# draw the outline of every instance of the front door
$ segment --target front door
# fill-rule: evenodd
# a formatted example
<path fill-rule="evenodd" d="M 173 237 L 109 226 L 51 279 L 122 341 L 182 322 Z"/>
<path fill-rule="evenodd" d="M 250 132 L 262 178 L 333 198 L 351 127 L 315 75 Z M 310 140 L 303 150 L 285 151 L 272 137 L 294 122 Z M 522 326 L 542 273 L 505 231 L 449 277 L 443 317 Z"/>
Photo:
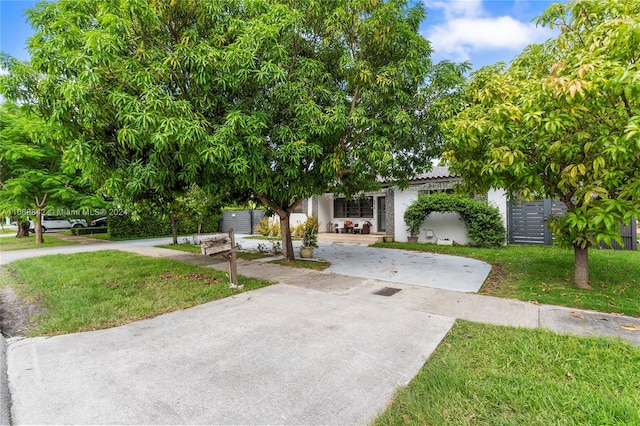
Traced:
<path fill-rule="evenodd" d="M 378 232 L 382 232 L 386 231 L 386 200 L 384 196 L 378 197 L 377 202 L 378 210 L 377 208 L 378 214 L 377 220 L 378 224 Z"/>

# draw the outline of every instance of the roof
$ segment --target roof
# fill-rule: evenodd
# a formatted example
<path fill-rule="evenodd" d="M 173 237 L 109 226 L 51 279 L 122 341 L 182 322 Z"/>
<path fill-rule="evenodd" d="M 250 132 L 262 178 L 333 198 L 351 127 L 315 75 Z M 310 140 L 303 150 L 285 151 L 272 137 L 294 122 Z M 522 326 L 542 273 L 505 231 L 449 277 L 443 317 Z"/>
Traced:
<path fill-rule="evenodd" d="M 434 166 L 431 171 L 418 175 L 414 176 L 410 181 L 416 181 L 436 179 L 451 178 L 457 178 L 458 176 L 451 173 L 448 167 L 440 166 Z"/>

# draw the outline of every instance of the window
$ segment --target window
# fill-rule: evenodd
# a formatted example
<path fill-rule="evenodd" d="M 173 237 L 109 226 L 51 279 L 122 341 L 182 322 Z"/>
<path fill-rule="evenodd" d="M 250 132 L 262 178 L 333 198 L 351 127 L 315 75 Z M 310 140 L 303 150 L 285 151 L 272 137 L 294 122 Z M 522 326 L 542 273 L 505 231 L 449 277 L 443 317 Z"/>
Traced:
<path fill-rule="evenodd" d="M 373 218 L 373 197 L 358 198 L 360 199 L 348 200 L 345 198 L 334 198 L 334 217 L 339 218 Z"/>

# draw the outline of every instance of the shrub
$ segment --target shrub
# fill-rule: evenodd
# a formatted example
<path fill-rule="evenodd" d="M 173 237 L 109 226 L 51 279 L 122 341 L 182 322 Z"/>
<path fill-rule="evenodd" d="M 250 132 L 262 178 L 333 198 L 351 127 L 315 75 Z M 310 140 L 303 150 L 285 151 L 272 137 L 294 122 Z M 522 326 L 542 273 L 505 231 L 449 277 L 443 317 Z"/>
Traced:
<path fill-rule="evenodd" d="M 108 232 L 108 228 L 106 227 L 90 227 L 86 228 L 72 228 L 71 231 L 72 235 L 82 235 L 99 234 L 103 234 Z"/>
<path fill-rule="evenodd" d="M 302 223 L 303 227 L 302 237 L 301 238 L 303 247 L 318 247 L 317 241 L 317 237 L 319 225 L 318 221 L 317 216 L 311 215 Z"/>
<path fill-rule="evenodd" d="M 503 245 L 506 237 L 506 231 L 499 210 L 484 201 L 480 201 L 466 196 L 439 193 L 430 195 L 422 195 L 407 208 L 404 215 L 404 220 L 411 235 L 417 235 L 423 222 L 431 212 L 458 212 L 466 225 L 468 235 L 471 241 L 471 245 L 486 247 Z"/>
<path fill-rule="evenodd" d="M 131 216 L 125 215 L 114 215 L 108 217 L 108 228 L 110 236 L 114 238 L 138 238 L 158 236 L 165 236 L 171 234 L 171 228 L 169 219 L 158 214 L 146 213 L 141 213 L 139 220 L 134 220 Z M 198 234 L 198 221 L 194 218 L 183 218 L 178 221 L 178 234 Z M 218 230 L 220 215 L 216 214 L 212 214 L 207 220 L 202 222 L 202 233 L 216 232 Z"/>
<path fill-rule="evenodd" d="M 293 238 L 298 239 L 302 239 L 304 233 L 305 227 L 305 222 L 301 222 L 296 225 L 291 227 L 291 234 Z"/>
<path fill-rule="evenodd" d="M 263 236 L 268 237 L 276 237 L 281 236 L 281 232 L 280 225 L 279 221 L 275 220 L 270 220 L 270 217 L 265 216 L 260 220 L 259 224 L 254 227 L 254 230 Z"/>

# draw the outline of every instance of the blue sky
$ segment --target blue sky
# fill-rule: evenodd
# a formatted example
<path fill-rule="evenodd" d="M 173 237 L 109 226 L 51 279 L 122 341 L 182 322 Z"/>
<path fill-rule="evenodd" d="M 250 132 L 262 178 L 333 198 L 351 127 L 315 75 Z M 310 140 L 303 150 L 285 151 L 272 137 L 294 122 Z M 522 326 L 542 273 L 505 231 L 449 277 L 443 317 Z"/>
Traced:
<path fill-rule="evenodd" d="M 555 34 L 544 28 L 537 28 L 531 20 L 540 15 L 553 1 L 538 0 L 423 0 L 427 8 L 427 18 L 421 26 L 421 34 L 430 40 L 435 50 L 433 57 L 434 61 L 446 59 L 456 62 L 469 60 L 474 68 L 500 61 L 508 62 L 528 44 L 542 42 Z M 28 59 L 25 42 L 32 32 L 23 15 L 25 10 L 34 6 L 38 2 L 30 0 L 0 0 L 0 50 L 22 60 Z"/>
<path fill-rule="evenodd" d="M 529 44 L 543 42 L 556 35 L 555 31 L 536 26 L 535 21 L 554 1 L 532 0 L 424 0 L 427 10 L 427 17 L 421 27 L 421 34 L 430 40 L 435 51 L 432 59 L 436 61 L 447 59 L 455 62 L 470 61 L 474 69 L 501 61 L 508 63 Z M 566 2 L 566 0 L 556 0 L 556 2 Z"/>

